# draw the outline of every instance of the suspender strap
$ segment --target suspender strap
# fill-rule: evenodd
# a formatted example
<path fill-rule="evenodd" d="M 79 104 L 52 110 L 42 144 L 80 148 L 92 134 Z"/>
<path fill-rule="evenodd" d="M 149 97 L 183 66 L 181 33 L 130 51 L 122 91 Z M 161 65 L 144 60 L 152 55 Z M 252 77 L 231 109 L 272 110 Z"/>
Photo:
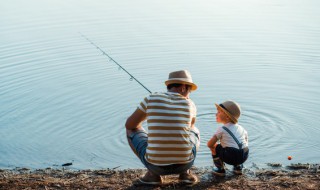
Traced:
<path fill-rule="evenodd" d="M 241 144 L 238 140 L 230 130 L 224 126 L 222 128 L 228 132 L 236 142 L 238 145 L 240 150 L 241 148 L 242 150 L 242 142 Z"/>

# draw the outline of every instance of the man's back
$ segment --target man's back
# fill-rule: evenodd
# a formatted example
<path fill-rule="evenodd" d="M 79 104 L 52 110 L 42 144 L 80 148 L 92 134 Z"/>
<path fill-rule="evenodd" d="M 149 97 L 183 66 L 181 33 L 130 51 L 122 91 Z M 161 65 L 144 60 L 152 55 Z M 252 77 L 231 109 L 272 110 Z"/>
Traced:
<path fill-rule="evenodd" d="M 191 121 L 196 115 L 196 109 L 194 103 L 190 100 L 180 95 L 179 93 L 168 92 L 166 93 L 156 93 L 149 96 L 142 101 L 139 107 L 139 109 L 145 112 L 147 116 L 148 132 L 148 145 L 146 153 L 146 158 L 151 164 L 160 165 L 181 164 L 190 162 L 193 158 L 192 150 L 193 146 L 190 140 Z"/>

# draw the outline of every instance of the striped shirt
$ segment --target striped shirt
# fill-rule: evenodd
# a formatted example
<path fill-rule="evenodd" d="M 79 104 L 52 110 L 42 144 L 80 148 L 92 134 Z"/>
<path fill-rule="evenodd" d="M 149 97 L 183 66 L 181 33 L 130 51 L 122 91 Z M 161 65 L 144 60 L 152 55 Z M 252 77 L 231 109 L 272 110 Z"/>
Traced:
<path fill-rule="evenodd" d="M 190 140 L 191 120 L 196 117 L 196 109 L 195 105 L 191 99 L 187 99 L 178 93 L 168 92 L 166 93 L 154 93 L 145 98 L 138 107 L 141 111 L 145 112 L 147 116 L 148 134 L 148 145 L 145 156 L 147 161 L 155 165 L 161 165 L 182 164 L 190 162 L 194 159 L 192 152 L 193 145 Z"/>

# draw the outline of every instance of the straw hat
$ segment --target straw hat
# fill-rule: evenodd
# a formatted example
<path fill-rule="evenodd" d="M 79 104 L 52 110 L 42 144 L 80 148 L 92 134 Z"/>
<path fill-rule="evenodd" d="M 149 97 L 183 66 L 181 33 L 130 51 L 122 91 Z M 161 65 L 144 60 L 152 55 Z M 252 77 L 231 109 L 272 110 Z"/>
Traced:
<path fill-rule="evenodd" d="M 229 100 L 230 101 L 226 101 L 218 105 L 219 104 L 215 104 L 217 108 L 219 108 L 225 113 L 229 116 L 234 123 L 237 123 L 241 113 L 240 105 L 237 103 L 233 101 Z"/>
<path fill-rule="evenodd" d="M 197 85 L 193 83 L 191 75 L 189 71 L 185 70 L 181 70 L 179 71 L 171 72 L 167 81 L 165 81 L 166 86 L 168 86 L 170 84 L 175 84 L 173 83 L 180 84 L 186 84 L 191 86 L 191 91 L 193 91 L 197 89 Z"/>

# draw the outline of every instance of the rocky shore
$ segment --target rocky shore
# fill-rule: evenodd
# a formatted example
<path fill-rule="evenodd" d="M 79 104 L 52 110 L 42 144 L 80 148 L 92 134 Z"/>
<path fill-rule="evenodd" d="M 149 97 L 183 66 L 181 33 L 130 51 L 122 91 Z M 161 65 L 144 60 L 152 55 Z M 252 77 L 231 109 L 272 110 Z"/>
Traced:
<path fill-rule="evenodd" d="M 280 164 L 272 163 L 269 168 L 261 169 L 244 169 L 244 174 L 239 176 L 234 174 L 228 169 L 226 177 L 221 178 L 213 176 L 211 172 L 211 167 L 201 168 L 192 168 L 193 173 L 197 175 L 200 180 L 200 182 L 191 186 L 187 186 L 178 182 L 178 175 L 173 175 L 165 176 L 164 184 L 160 186 L 146 186 L 138 183 L 137 179 L 147 171 L 144 169 L 136 169 L 120 170 L 116 169 L 94 170 L 70 170 L 66 168 L 56 169 L 49 168 L 36 170 L 32 170 L 25 168 L 17 168 L 9 170 L 4 169 L 0 170 L 0 189 L 18 189 L 43 189 L 47 190 L 52 189 L 316 189 L 320 190 L 320 164 L 294 164 L 284 167 Z"/>

